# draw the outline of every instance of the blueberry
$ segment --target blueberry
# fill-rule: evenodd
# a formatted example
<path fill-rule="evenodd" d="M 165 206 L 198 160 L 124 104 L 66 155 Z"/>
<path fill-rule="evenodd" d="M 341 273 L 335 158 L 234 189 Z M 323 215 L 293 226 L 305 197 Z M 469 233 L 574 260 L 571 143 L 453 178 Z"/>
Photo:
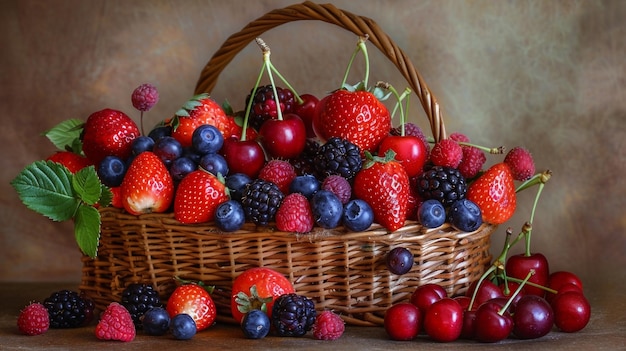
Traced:
<path fill-rule="evenodd" d="M 356 232 L 364 231 L 372 225 L 374 218 L 373 210 L 369 204 L 363 200 L 359 199 L 352 199 L 344 207 L 342 222 L 345 227 L 350 230 Z"/>
<path fill-rule="evenodd" d="M 153 150 L 154 154 L 158 156 L 162 161 L 165 165 L 169 167 L 174 160 L 182 156 L 183 148 L 179 141 L 174 138 L 169 136 L 165 136 L 156 141 Z"/>
<path fill-rule="evenodd" d="M 203 156 L 200 160 L 199 164 L 202 168 L 215 175 L 221 174 L 222 176 L 226 177 L 229 171 L 228 165 L 226 161 L 223 156 L 218 154 L 212 153 L 211 154 L 207 154 Z"/>
<path fill-rule="evenodd" d="M 241 173 L 234 173 L 226 177 L 225 185 L 229 188 L 231 199 L 239 201 L 241 200 L 243 193 L 246 187 L 252 180 L 248 175 Z"/>
<path fill-rule="evenodd" d="M 100 179 L 103 184 L 109 187 L 116 187 L 121 185 L 123 179 L 126 172 L 127 168 L 126 162 L 120 158 L 116 156 L 109 155 L 104 158 L 99 165 L 97 173 Z"/>
<path fill-rule="evenodd" d="M 300 193 L 309 199 L 310 199 L 312 195 L 320 189 L 321 185 L 320 181 L 316 177 L 312 175 L 302 175 L 294 178 L 294 179 L 290 184 L 289 191 L 292 193 Z"/>
<path fill-rule="evenodd" d="M 158 336 L 163 335 L 169 330 L 170 324 L 170 319 L 169 315 L 165 309 L 161 307 L 153 307 L 144 313 L 142 321 L 142 326 L 145 333 L 149 335 Z"/>
<path fill-rule="evenodd" d="M 172 127 L 170 126 L 157 126 L 151 130 L 148 135 L 148 137 L 152 138 L 155 142 L 162 138 L 167 136 L 171 136 L 172 132 Z"/>
<path fill-rule="evenodd" d="M 227 201 L 220 204 L 216 209 L 215 216 L 214 220 L 217 227 L 223 231 L 228 232 L 232 232 L 237 230 L 241 228 L 245 222 L 245 213 L 242 206 L 240 202 L 231 199 Z"/>
<path fill-rule="evenodd" d="M 269 318 L 266 313 L 258 309 L 254 309 L 246 313 L 242 319 L 241 324 L 241 328 L 246 338 L 253 339 L 260 339 L 265 337 L 269 332 L 271 323 Z"/>
<path fill-rule="evenodd" d="M 205 124 L 197 127 L 194 131 L 192 135 L 192 146 L 199 154 L 203 155 L 211 153 L 215 153 L 220 150 L 224 142 L 223 136 L 219 129 L 212 125 Z"/>
<path fill-rule="evenodd" d="M 386 258 L 386 265 L 390 272 L 394 274 L 401 275 L 409 272 L 414 264 L 414 258 L 411 252 L 407 248 L 401 247 L 396 247 L 387 253 Z"/>
<path fill-rule="evenodd" d="M 446 220 L 446 214 L 445 209 L 441 202 L 435 199 L 430 199 L 425 201 L 419 206 L 418 211 L 418 219 L 421 224 L 425 227 L 430 228 L 436 228 L 444 224 Z"/>
<path fill-rule="evenodd" d="M 310 198 L 311 209 L 315 220 L 318 225 L 323 228 L 330 229 L 337 227 L 341 221 L 343 213 L 343 206 L 340 200 L 333 192 L 326 190 L 319 190 Z"/>
<path fill-rule="evenodd" d="M 183 153 L 181 157 L 186 157 L 190 159 L 196 163 L 197 164 L 199 164 L 200 160 L 201 159 L 203 155 L 198 154 L 193 148 L 194 147 L 184 147 L 183 149 Z"/>
<path fill-rule="evenodd" d="M 175 339 L 182 340 L 187 340 L 192 338 L 196 333 L 196 323 L 190 315 L 183 313 L 181 313 L 174 316 L 171 320 L 170 325 L 170 329 L 171 333 Z"/>
<path fill-rule="evenodd" d="M 133 156 L 134 155 L 138 155 L 143 152 L 146 151 L 152 151 L 155 143 L 154 139 L 151 138 L 147 136 L 139 136 L 133 140 L 131 148 Z"/>
<path fill-rule="evenodd" d="M 471 232 L 476 230 L 483 224 L 481 210 L 475 203 L 467 199 L 462 199 L 454 202 L 449 209 L 448 220 L 458 230 L 466 232 Z"/>
<path fill-rule="evenodd" d="M 177 182 L 181 180 L 188 174 L 192 172 L 197 169 L 197 164 L 187 157 L 180 157 L 173 161 L 171 165 L 169 170 L 173 180 Z"/>

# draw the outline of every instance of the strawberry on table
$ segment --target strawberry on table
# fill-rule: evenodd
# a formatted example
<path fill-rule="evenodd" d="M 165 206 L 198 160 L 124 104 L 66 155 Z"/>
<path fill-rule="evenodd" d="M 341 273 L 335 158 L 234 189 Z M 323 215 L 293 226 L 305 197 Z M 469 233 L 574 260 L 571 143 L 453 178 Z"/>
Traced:
<path fill-rule="evenodd" d="M 216 305 L 205 286 L 197 283 L 185 283 L 175 289 L 167 301 L 166 309 L 171 318 L 182 313 L 187 314 L 192 317 L 196 325 L 196 331 L 201 331 L 213 325 L 217 315 Z"/>
<path fill-rule="evenodd" d="M 174 185 L 170 173 L 158 156 L 148 150 L 138 155 L 132 162 L 127 171 L 121 186 L 122 203 L 126 211 L 134 215 L 139 215 L 145 213 L 161 213 L 167 211 L 174 196 Z"/>
<path fill-rule="evenodd" d="M 208 222 L 212 220 L 218 206 L 222 203 L 229 200 L 229 195 L 223 180 L 221 180 L 211 173 L 203 169 L 199 169 L 190 173 L 182 179 L 178 186 L 174 200 L 174 216 L 179 221 L 186 224 Z"/>
<path fill-rule="evenodd" d="M 504 163 L 497 163 L 491 167 L 470 185 L 465 197 L 478 205 L 482 211 L 483 221 L 494 224 L 501 224 L 508 220 L 514 213 L 516 206 L 516 192 L 513 175 L 508 165 Z"/>

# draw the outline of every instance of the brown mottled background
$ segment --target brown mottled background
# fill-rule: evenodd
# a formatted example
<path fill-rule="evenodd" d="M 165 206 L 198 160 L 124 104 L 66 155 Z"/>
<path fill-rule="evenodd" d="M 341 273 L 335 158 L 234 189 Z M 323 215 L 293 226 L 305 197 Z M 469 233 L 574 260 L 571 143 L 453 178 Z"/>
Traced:
<path fill-rule="evenodd" d="M 541 199 L 535 221 L 532 248 L 548 256 L 553 270 L 568 269 L 592 280 L 599 271 L 624 271 L 626 247 L 625 187 L 626 161 L 626 1 L 349 1 L 334 1 L 338 7 L 373 18 L 408 54 L 444 107 L 448 131 L 462 131 L 480 145 L 526 146 L 533 152 L 539 170 L 550 168 L 554 174 Z M 146 117 L 149 126 L 170 115 L 191 96 L 200 70 L 227 36 L 269 10 L 288 5 L 293 1 L 164 1 L 0 0 L 0 111 L 3 135 L 0 175 L 0 281 L 79 281 L 80 259 L 69 223 L 54 223 L 24 208 L 9 183 L 25 165 L 52 154 L 53 148 L 39 133 L 68 118 L 86 118 L 90 113 L 108 107 L 124 110 L 138 121 L 139 115 L 130 104 L 130 94 L 137 85 L 148 81 L 159 87 L 161 101 Z M 322 22 L 300 22 L 280 27 L 262 36 L 272 48 L 272 61 L 299 91 L 320 94 L 337 87 L 357 39 L 351 34 Z M 212 94 L 220 102 L 226 98 L 239 108 L 256 78 L 262 60 L 258 49 L 252 44 L 231 63 Z M 400 89 L 406 85 L 391 65 L 370 45 L 372 60 L 371 80 L 388 80 Z M 516 232 L 529 215 L 535 189 L 520 194 L 520 207 L 509 224 Z M 426 128 L 425 119 L 414 96 L 412 118 Z M 505 225 L 494 234 L 493 252 L 500 251 Z"/>

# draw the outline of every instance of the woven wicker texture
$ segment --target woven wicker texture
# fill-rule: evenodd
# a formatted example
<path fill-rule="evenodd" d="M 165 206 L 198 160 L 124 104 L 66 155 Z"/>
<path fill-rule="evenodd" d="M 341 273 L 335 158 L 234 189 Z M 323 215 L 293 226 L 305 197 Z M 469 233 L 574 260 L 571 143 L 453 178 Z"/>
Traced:
<path fill-rule="evenodd" d="M 473 233 L 460 232 L 447 224 L 437 229 L 427 229 L 414 222 L 408 222 L 398 231 L 390 233 L 376 224 L 365 232 L 352 232 L 339 228 L 331 230 L 316 228 L 310 233 L 300 235 L 275 231 L 270 227 L 258 228 L 249 222 L 237 233 L 221 233 L 213 224 L 183 225 L 175 220 L 172 214 L 150 214 L 134 216 L 112 208 L 104 208 L 100 210 L 102 217 L 102 232 L 97 259 L 83 258 L 83 276 L 80 288 L 102 308 L 112 301 L 119 301 L 124 288 L 134 282 L 151 283 L 165 299 L 175 287 L 174 277 L 202 281 L 216 288 L 212 296 L 218 308 L 218 321 L 233 322 L 230 313 L 231 287 L 233 279 L 247 268 L 263 266 L 275 269 L 289 278 L 297 292 L 314 299 L 318 310 L 330 309 L 340 314 L 348 324 L 364 326 L 382 325 L 385 310 L 391 305 L 408 299 L 417 286 L 427 283 L 438 283 L 451 295 L 460 294 L 483 273 L 492 258 L 489 252 L 490 235 L 496 227 L 486 223 Z M 317 20 L 336 24 L 360 36 L 369 35 L 369 41 L 377 47 L 398 67 L 420 99 L 431 125 L 433 136 L 438 139 L 445 137 L 445 129 L 439 105 L 407 57 L 373 21 L 327 5 L 306 2 L 269 12 L 230 37 L 207 63 L 198 81 L 196 92 L 210 92 L 215 85 L 219 74 L 236 54 L 263 32 L 279 25 L 298 20 Z M 407 247 L 415 256 L 414 268 L 408 273 L 399 277 L 390 273 L 385 264 L 386 253 L 396 246 Z"/>

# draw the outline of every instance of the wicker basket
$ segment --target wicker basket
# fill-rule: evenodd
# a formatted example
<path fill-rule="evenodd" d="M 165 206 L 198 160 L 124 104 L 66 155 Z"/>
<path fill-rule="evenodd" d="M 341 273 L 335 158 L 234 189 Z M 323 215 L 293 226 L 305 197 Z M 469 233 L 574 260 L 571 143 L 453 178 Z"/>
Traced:
<path fill-rule="evenodd" d="M 274 230 L 270 227 L 258 228 L 249 222 L 237 233 L 222 233 L 211 223 L 184 225 L 176 221 L 172 214 L 149 214 L 134 216 L 113 208 L 100 209 L 102 217 L 102 230 L 97 259 L 83 258 L 83 273 L 80 288 L 102 308 L 112 301 L 119 301 L 124 288 L 134 282 L 151 282 L 165 300 L 175 287 L 174 276 L 203 281 L 216 287 L 213 296 L 218 309 L 218 321 L 233 322 L 230 312 L 231 286 L 234 278 L 248 268 L 262 266 L 273 268 L 289 278 L 298 292 L 316 300 L 318 310 L 330 309 L 340 314 L 348 324 L 366 326 L 382 325 L 385 310 L 394 303 L 407 300 L 416 287 L 425 283 L 438 283 L 451 294 L 463 293 L 469 284 L 480 276 L 490 262 L 490 235 L 496 227 L 486 223 L 475 232 L 459 232 L 447 224 L 435 229 L 427 229 L 414 222 L 408 222 L 398 231 L 391 233 L 376 224 L 365 232 L 352 232 L 339 228 L 332 230 L 316 228 L 311 233 L 298 235 Z M 206 65 L 197 84 L 196 93 L 212 91 L 220 73 L 239 51 L 267 30 L 288 22 L 302 20 L 317 20 L 337 25 L 360 36 L 368 35 L 371 43 L 377 47 L 395 64 L 419 98 L 428 118 L 435 139 L 444 138 L 446 134 L 439 105 L 407 57 L 374 21 L 330 6 L 306 2 L 269 12 L 251 23 L 227 40 Z M 385 254 L 396 246 L 406 247 L 414 254 L 415 264 L 410 272 L 401 276 L 390 274 L 385 265 Z"/>

